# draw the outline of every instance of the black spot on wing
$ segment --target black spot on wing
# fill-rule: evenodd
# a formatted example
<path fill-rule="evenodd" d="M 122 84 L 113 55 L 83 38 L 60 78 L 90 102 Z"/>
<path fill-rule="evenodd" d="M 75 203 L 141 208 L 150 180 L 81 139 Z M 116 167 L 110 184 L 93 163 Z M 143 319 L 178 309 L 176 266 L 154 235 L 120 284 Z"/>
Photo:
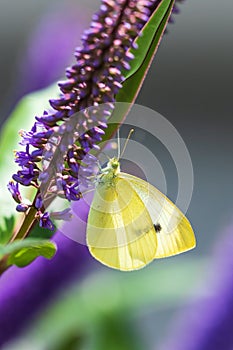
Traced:
<path fill-rule="evenodd" d="M 158 223 L 156 224 L 154 224 L 154 226 L 156 233 L 160 232 L 162 229 L 161 225 Z"/>

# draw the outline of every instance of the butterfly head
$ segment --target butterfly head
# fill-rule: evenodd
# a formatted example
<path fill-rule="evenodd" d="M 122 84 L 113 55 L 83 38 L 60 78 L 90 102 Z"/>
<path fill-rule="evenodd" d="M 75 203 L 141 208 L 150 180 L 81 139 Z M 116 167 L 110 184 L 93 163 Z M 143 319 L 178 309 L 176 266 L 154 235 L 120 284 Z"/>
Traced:
<path fill-rule="evenodd" d="M 109 161 L 107 166 L 109 170 L 109 172 L 112 172 L 115 176 L 118 172 L 119 174 L 120 168 L 120 163 L 118 159 L 114 157 L 113 159 L 112 157 Z"/>
<path fill-rule="evenodd" d="M 108 183 L 112 185 L 113 184 L 113 180 L 117 175 L 120 171 L 120 163 L 118 159 L 116 158 L 111 158 L 108 163 L 106 167 L 101 169 L 101 171 L 98 177 L 98 179 L 97 183 Z"/>
<path fill-rule="evenodd" d="M 132 133 L 134 132 L 134 129 L 131 129 L 127 138 L 124 146 L 122 152 L 120 152 L 120 145 L 119 132 L 119 128 L 118 130 L 118 157 L 114 157 L 110 159 L 109 160 L 109 161 L 106 168 L 102 169 L 102 174 L 108 175 L 106 176 L 109 178 L 113 178 L 117 176 L 117 175 L 120 171 L 120 163 L 119 159 L 121 159 L 125 151 L 127 145 Z"/>

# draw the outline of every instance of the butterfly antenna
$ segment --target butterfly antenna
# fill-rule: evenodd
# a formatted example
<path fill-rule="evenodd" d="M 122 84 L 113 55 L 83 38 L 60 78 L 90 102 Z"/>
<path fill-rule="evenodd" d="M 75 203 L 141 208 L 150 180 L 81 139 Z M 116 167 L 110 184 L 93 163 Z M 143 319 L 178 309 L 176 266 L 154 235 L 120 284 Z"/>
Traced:
<path fill-rule="evenodd" d="M 122 152 L 119 157 L 118 159 L 122 158 L 123 155 L 127 146 L 131 136 L 134 131 L 134 129 L 131 129 L 125 142 Z"/>
<path fill-rule="evenodd" d="M 118 127 L 117 132 L 117 143 L 118 147 L 117 145 L 118 150 L 118 154 L 117 158 L 119 161 L 120 157 L 120 131 Z"/>

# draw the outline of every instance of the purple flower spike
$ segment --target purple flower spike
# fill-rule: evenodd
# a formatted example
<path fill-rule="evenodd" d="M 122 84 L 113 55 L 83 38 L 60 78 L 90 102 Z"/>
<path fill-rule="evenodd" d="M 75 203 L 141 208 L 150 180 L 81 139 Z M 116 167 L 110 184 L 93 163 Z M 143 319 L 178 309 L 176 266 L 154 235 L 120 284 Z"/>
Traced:
<path fill-rule="evenodd" d="M 82 37 L 82 44 L 75 52 L 76 63 L 66 70 L 67 81 L 58 83 L 62 94 L 59 99 L 50 99 L 51 111 L 43 113 L 42 117 L 36 117 L 36 121 L 29 132 L 21 131 L 22 138 L 21 145 L 25 146 L 25 151 L 16 152 L 16 161 L 21 168 L 13 177 L 15 181 L 24 186 L 33 186 L 39 189 L 44 202 L 47 194 L 62 188 L 64 197 L 70 201 L 75 201 L 81 198 L 79 183 L 80 168 L 87 167 L 84 160 L 88 152 L 94 148 L 98 148 L 97 143 L 101 141 L 107 125 L 107 121 L 114 108 L 115 96 L 122 87 L 123 75 L 121 70 L 130 69 L 130 61 L 135 57 L 128 52 L 134 46 L 134 41 L 149 18 L 161 1 L 149 0 L 102 0 L 100 10 L 94 15 L 89 29 L 85 31 Z M 38 210 L 36 217 L 40 217 L 40 227 L 53 228 L 48 213 L 41 217 L 40 208 L 44 208 L 41 202 L 38 206 L 38 198 L 34 207 Z M 37 164 L 43 161 L 43 169 Z M 91 175 L 86 170 L 86 176 Z M 83 184 L 86 179 L 82 179 Z"/>

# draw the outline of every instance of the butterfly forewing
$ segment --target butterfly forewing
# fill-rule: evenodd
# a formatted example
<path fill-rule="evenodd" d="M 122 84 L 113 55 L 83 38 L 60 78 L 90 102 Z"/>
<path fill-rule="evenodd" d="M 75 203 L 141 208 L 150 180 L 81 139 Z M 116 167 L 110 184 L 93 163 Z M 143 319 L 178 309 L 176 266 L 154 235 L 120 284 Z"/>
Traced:
<path fill-rule="evenodd" d="M 156 230 L 157 242 L 157 247 L 154 258 L 161 258 L 181 253 L 195 247 L 196 243 L 194 233 L 190 224 L 186 217 L 183 214 L 171 201 L 158 190 L 147 182 L 129 174 L 124 173 L 120 173 L 120 178 L 127 180 L 131 185 L 143 202 L 149 213 Z"/>
<path fill-rule="evenodd" d="M 157 239 L 155 229 L 151 217 L 142 200 L 129 181 L 120 177 L 116 177 L 110 181 L 104 181 L 97 186 L 92 204 L 89 212 L 87 230 L 87 243 L 90 251 L 94 257 L 103 263 L 114 268 L 125 270 L 132 270 L 141 268 L 153 260 L 157 249 Z"/>

